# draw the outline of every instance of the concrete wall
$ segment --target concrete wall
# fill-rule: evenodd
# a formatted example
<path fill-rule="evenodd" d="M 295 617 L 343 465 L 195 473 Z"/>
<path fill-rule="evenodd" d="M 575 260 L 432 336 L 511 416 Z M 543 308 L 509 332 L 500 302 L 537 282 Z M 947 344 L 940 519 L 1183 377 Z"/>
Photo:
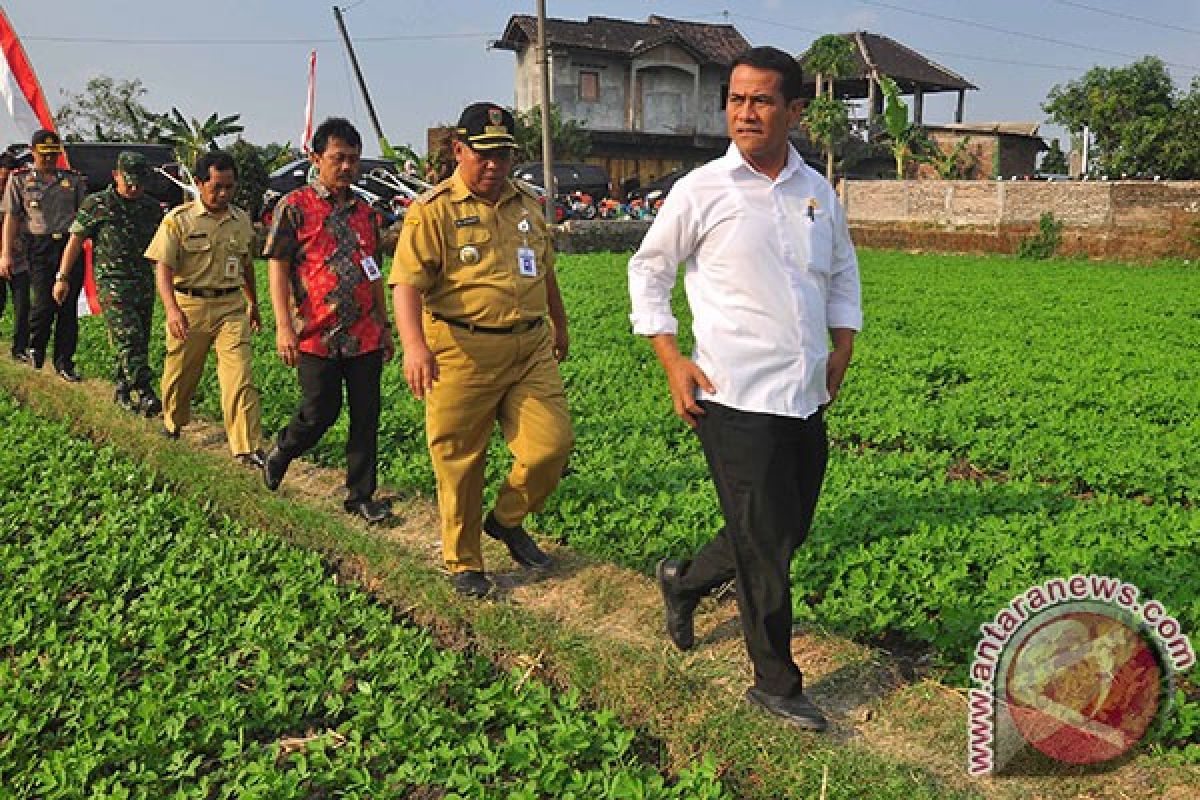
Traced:
<path fill-rule="evenodd" d="M 845 181 L 841 189 L 855 241 L 869 246 L 970 252 L 1016 252 L 1021 239 L 1035 230 L 1041 213 L 1050 212 L 1064 224 L 1061 254 L 1143 261 L 1166 257 L 1193 257 L 1200 254 L 1196 239 L 1200 238 L 1200 181 L 1039 182 L 1023 181 Z"/>

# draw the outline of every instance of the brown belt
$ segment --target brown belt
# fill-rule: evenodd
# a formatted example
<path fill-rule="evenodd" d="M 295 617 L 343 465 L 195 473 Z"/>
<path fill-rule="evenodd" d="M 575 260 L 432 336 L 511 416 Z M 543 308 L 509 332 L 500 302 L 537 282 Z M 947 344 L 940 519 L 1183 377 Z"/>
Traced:
<path fill-rule="evenodd" d="M 208 298 L 214 298 L 226 296 L 235 292 L 239 291 L 242 287 L 216 288 L 196 288 L 174 287 L 174 291 L 191 297 Z"/>
<path fill-rule="evenodd" d="M 491 334 L 502 334 L 523 333 L 534 329 L 542 324 L 543 318 L 522 321 L 506 327 L 486 326 L 442 316 L 441 314 L 431 312 L 431 316 L 436 320 L 447 323 L 452 326 L 475 332 Z"/>

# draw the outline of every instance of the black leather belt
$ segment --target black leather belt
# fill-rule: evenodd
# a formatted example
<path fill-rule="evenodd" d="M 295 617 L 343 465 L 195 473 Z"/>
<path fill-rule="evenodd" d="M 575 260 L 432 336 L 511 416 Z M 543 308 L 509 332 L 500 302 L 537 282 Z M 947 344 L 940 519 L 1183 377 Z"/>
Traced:
<path fill-rule="evenodd" d="M 520 322 L 510 326 L 505 327 L 485 326 L 445 317 L 437 313 L 430 313 L 434 319 L 448 324 L 452 326 L 475 332 L 491 334 L 502 334 L 523 333 L 534 329 L 542 324 L 543 318 L 537 318 Z"/>
<path fill-rule="evenodd" d="M 174 291 L 191 297 L 208 298 L 214 298 L 226 296 L 235 292 L 239 291 L 242 287 L 218 288 L 196 288 L 174 287 Z"/>
<path fill-rule="evenodd" d="M 31 237 L 36 238 L 51 239 L 56 241 L 65 239 L 68 234 L 63 232 L 53 232 L 55 233 L 34 234 L 30 234 Z"/>

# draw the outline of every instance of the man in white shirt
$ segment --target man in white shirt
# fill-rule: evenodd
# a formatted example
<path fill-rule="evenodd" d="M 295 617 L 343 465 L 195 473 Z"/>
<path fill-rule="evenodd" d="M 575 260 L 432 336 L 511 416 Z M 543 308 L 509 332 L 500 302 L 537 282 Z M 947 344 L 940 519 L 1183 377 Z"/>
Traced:
<path fill-rule="evenodd" d="M 756 675 L 745 699 L 806 730 L 825 730 L 827 719 L 804 695 L 802 676 L 791 655 L 790 560 L 808 533 L 825 471 L 827 442 L 822 412 L 837 394 L 852 354 L 854 336 L 862 323 L 858 269 L 845 218 L 832 187 L 800 158 L 787 137 L 802 111 L 800 65 L 775 47 L 757 47 L 744 52 L 732 65 L 726 110 L 731 145 L 726 155 L 694 170 L 676 184 L 629 266 L 633 332 L 649 337 L 666 374 L 676 413 L 699 434 L 720 501 L 726 526 L 689 561 L 665 559 L 657 567 L 670 638 L 682 650 L 694 645 L 693 612 L 701 597 L 734 578 L 745 643 Z M 669 299 L 682 260 L 696 343 L 693 358 L 683 357 L 676 345 L 677 324 Z"/>

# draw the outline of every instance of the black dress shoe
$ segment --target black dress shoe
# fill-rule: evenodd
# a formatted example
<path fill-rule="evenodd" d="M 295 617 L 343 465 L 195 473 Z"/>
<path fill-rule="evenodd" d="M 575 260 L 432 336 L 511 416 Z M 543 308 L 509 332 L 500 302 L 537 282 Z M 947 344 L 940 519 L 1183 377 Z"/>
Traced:
<path fill-rule="evenodd" d="M 468 570 L 451 575 L 451 583 L 456 592 L 462 595 L 479 598 L 485 597 L 492 591 L 493 584 L 483 571 Z"/>
<path fill-rule="evenodd" d="M 68 382 L 78 382 L 82 381 L 82 376 L 79 375 L 72 366 L 61 366 L 56 369 L 56 371 L 59 377 Z"/>
<path fill-rule="evenodd" d="M 152 417 L 158 415 L 162 409 L 162 404 L 160 400 L 152 389 L 144 388 L 138 390 L 138 404 L 136 410 L 148 417 Z"/>
<path fill-rule="evenodd" d="M 349 513 L 360 517 L 370 524 L 377 524 L 388 520 L 391 516 L 391 505 L 389 501 L 364 500 L 360 501 L 346 502 L 343 507 Z"/>
<path fill-rule="evenodd" d="M 284 457 L 277 444 L 267 454 L 263 470 L 264 482 L 267 488 L 273 491 L 278 489 L 290 464 L 290 459 Z"/>
<path fill-rule="evenodd" d="M 27 352 L 23 352 L 13 351 L 11 354 L 12 359 L 18 363 L 29 364 L 30 362 L 30 358 Z"/>
<path fill-rule="evenodd" d="M 260 470 L 264 468 L 265 462 L 265 457 L 261 449 L 256 449 L 255 451 L 247 453 L 238 454 L 236 458 L 238 462 L 247 467 Z"/>
<path fill-rule="evenodd" d="M 551 559 L 520 526 L 512 527 L 502 526 L 490 511 L 484 522 L 483 528 L 488 535 L 504 543 L 507 547 L 513 560 L 525 567 L 536 568 L 544 568 L 550 565 Z"/>
<path fill-rule="evenodd" d="M 131 388 L 123 382 L 118 382 L 115 386 L 113 400 L 120 407 L 128 411 L 135 411 L 135 405 L 131 395 Z"/>
<path fill-rule="evenodd" d="M 44 366 L 45 354 L 30 347 L 26 352 L 27 359 L 29 364 L 36 369 L 40 370 Z"/>
<path fill-rule="evenodd" d="M 768 694 L 752 686 L 746 693 L 745 698 L 748 703 L 761 708 L 802 729 L 820 732 L 827 729 L 828 721 L 819 709 L 801 693 L 786 697 Z"/>
<path fill-rule="evenodd" d="M 666 627 L 670 640 L 681 650 L 690 650 L 694 644 L 694 612 L 700 598 L 676 590 L 675 583 L 680 576 L 684 563 L 674 559 L 661 559 L 656 566 L 656 575 L 665 608 Z"/>

